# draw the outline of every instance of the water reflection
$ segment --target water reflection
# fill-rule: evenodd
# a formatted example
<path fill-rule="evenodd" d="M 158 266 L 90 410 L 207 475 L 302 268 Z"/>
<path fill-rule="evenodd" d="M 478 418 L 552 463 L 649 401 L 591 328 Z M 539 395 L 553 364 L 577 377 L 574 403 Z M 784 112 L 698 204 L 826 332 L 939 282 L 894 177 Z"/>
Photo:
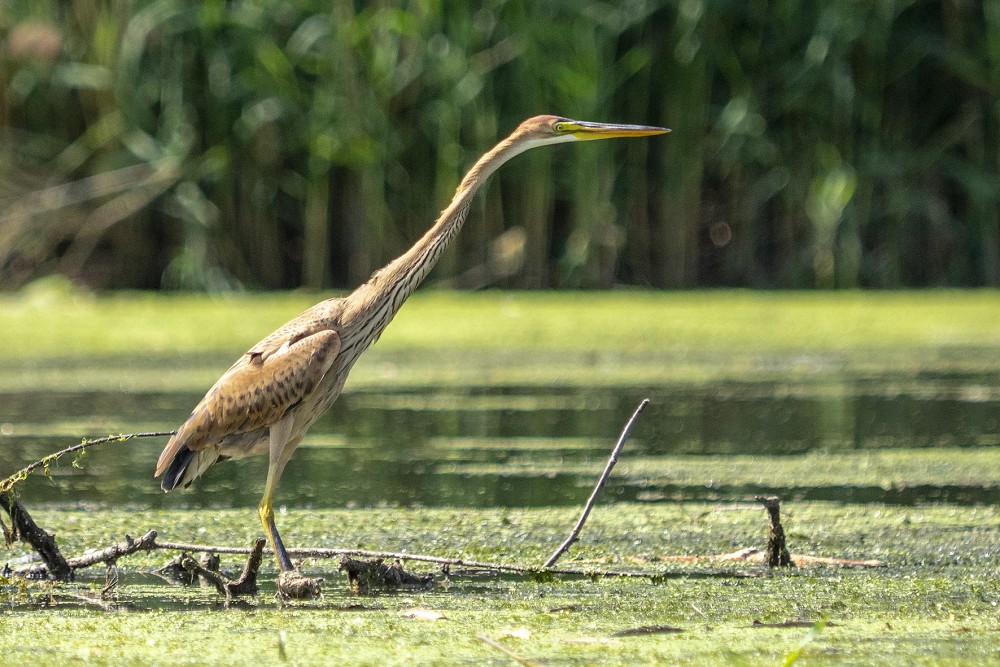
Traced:
<path fill-rule="evenodd" d="M 663 457 L 674 455 L 789 455 L 820 449 L 828 451 L 902 447 L 966 447 L 1000 445 L 1000 377 L 962 376 L 832 383 L 724 383 L 693 386 L 632 388 L 597 392 L 561 387 L 434 389 L 347 393 L 321 421 L 288 466 L 279 500 L 299 508 L 388 505 L 457 506 L 461 507 L 580 505 L 620 429 L 643 396 L 652 399 L 629 445 L 630 456 Z M 79 436 L 177 427 L 200 396 L 187 394 L 103 392 L 27 392 L 6 394 L 0 403 L 0 476 L 70 444 Z M 195 492 L 163 496 L 150 474 L 164 439 L 107 445 L 88 452 L 80 469 L 66 461 L 51 469 L 51 478 L 31 480 L 32 502 L 132 504 L 150 507 L 251 507 L 258 502 L 267 464 L 263 458 L 216 466 L 197 484 Z M 654 479 L 638 482 L 615 478 L 605 492 L 607 499 L 648 500 L 725 499 L 772 492 L 790 498 L 862 502 L 994 502 L 1000 499 L 996 487 L 952 484 L 891 488 L 837 484 L 801 489 L 791 480 L 774 480 L 774 485 L 682 485 Z M 594 475 L 565 472 L 579 463 L 593 464 Z M 508 473 L 503 466 L 527 459 L 533 466 Z"/>

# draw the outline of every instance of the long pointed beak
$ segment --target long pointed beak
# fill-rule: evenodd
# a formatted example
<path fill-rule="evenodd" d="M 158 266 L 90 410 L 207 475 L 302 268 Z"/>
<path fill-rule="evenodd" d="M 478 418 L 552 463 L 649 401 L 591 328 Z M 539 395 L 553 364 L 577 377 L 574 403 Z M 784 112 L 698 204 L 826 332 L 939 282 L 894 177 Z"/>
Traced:
<path fill-rule="evenodd" d="M 590 140 L 610 138 L 650 136 L 668 133 L 670 129 L 652 126 L 620 124 L 610 124 L 590 122 L 575 121 L 569 131 L 579 140 Z"/>

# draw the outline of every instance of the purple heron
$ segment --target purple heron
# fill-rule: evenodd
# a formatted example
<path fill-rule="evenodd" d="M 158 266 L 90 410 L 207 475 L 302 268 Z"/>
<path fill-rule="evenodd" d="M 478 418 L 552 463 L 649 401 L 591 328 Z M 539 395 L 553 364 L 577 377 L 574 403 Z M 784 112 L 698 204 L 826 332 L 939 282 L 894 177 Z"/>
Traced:
<path fill-rule="evenodd" d="M 188 486 L 217 461 L 267 454 L 270 463 L 258 514 L 282 572 L 295 570 L 274 523 L 273 497 L 284 468 L 310 426 L 328 410 L 341 393 L 349 373 L 359 356 L 378 338 L 405 301 L 428 274 L 450 242 L 461 230 L 475 193 L 500 166 L 518 154 L 535 147 L 572 141 L 656 135 L 669 131 L 660 127 L 582 122 L 554 116 L 536 116 L 521 123 L 516 130 L 479 159 L 462 180 L 452 200 L 433 225 L 409 250 L 388 264 L 346 297 L 329 299 L 312 306 L 252 347 L 215 383 L 164 448 L 157 462 L 155 476 L 162 476 L 163 491 Z"/>

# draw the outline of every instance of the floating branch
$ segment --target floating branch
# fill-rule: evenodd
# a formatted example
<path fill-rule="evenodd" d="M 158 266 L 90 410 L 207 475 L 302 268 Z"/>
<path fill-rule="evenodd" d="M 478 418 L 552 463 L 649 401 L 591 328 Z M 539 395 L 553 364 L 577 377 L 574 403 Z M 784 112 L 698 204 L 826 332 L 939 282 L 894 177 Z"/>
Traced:
<path fill-rule="evenodd" d="M 127 535 L 124 540 L 113 544 L 100 550 L 88 552 L 78 557 L 71 558 L 65 561 L 69 570 L 73 571 L 104 563 L 112 563 L 125 556 L 141 551 L 148 551 L 156 547 L 155 541 L 157 534 L 155 530 L 150 530 L 137 540 Z M 58 579 L 66 580 L 71 577 L 59 577 L 47 562 L 18 569 L 14 571 L 16 575 L 32 578 L 42 578 L 50 575 Z M 40 550 L 33 544 L 36 551 Z"/>
<path fill-rule="evenodd" d="M 578 538 L 584 524 L 596 501 L 598 495 L 606 482 L 631 431 L 634 424 L 641 413 L 649 403 L 649 399 L 647 398 L 642 401 L 626 424 L 610 456 L 608 461 L 591 494 L 577 523 L 566 539 L 547 560 L 544 564 L 545 569 L 553 566 L 558 559 Z"/>

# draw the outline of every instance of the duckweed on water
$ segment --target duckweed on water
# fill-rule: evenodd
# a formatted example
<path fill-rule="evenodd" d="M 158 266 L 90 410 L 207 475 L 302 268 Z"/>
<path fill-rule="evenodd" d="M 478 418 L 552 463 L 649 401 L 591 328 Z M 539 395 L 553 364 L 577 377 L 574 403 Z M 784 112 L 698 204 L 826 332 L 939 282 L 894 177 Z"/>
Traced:
<path fill-rule="evenodd" d="M 32 660 L 97 664 L 241 664 L 278 659 L 280 649 L 295 664 L 453 664 L 505 660 L 476 636 L 489 636 L 527 659 L 574 664 L 633 664 L 637 662 L 774 664 L 800 643 L 811 623 L 826 617 L 830 625 L 803 650 L 810 664 L 867 664 L 918 657 L 928 662 L 988 662 L 992 655 L 1000 590 L 1000 516 L 995 507 L 935 507 L 903 508 L 806 503 L 786 505 L 783 512 L 793 553 L 840 557 L 878 557 L 887 565 L 874 569 L 814 567 L 769 573 L 754 565 L 676 564 L 666 558 L 684 554 L 715 554 L 763 544 L 765 520 L 760 508 L 706 504 L 600 506 L 579 541 L 562 564 L 648 571 L 690 571 L 693 576 L 661 582 L 557 577 L 543 582 L 521 577 L 454 576 L 429 589 L 353 597 L 333 561 L 305 561 L 302 569 L 325 578 L 325 596 L 319 601 L 282 606 L 272 597 L 274 571 L 265 571 L 263 595 L 228 607 L 212 589 L 165 584 L 148 574 L 169 557 L 166 553 L 134 556 L 122 562 L 122 582 L 111 602 L 98 601 L 104 573 L 96 570 L 72 585 L 5 595 L 0 620 L 0 655 L 7 665 Z M 358 547 L 533 564 L 544 559 L 573 522 L 574 510 L 367 509 L 288 511 L 282 518 L 290 545 Z M 76 511 L 52 509 L 38 512 L 36 518 L 58 534 L 70 553 L 92 544 L 87 541 L 169 525 L 165 539 L 247 545 L 257 530 L 251 511 Z M 700 578 L 697 571 L 743 571 L 753 578 Z M 615 636 L 622 631 L 663 626 L 682 631 Z M 432 610 L 438 621 L 407 613 L 414 609 Z M 223 568 L 239 568 L 239 557 L 223 557 Z M 408 568 L 419 572 L 422 565 L 410 560 Z"/>
<path fill-rule="evenodd" d="M 995 664 L 1000 600 L 1000 514 L 996 502 L 922 495 L 908 505 L 817 501 L 792 493 L 785 496 L 781 513 L 792 554 L 885 562 L 882 568 L 807 567 L 770 572 L 748 563 L 675 559 L 764 547 L 766 518 L 742 490 L 780 480 L 781 488 L 910 488 L 916 485 L 990 489 L 997 486 L 995 413 L 1000 292 L 984 291 L 882 294 L 610 293 L 579 295 L 418 293 L 355 371 L 346 403 L 356 417 L 392 387 L 417 388 L 408 394 L 390 393 L 395 429 L 376 437 L 344 429 L 318 435 L 299 453 L 301 502 L 286 488 L 279 522 L 289 546 L 348 547 L 526 564 L 540 564 L 564 538 L 580 510 L 574 496 L 514 509 L 470 502 L 472 476 L 532 475 L 536 497 L 551 496 L 557 474 L 564 489 L 585 494 L 620 424 L 604 404 L 624 391 L 667 386 L 659 432 L 637 432 L 613 478 L 634 495 L 607 493 L 561 565 L 685 575 L 658 580 L 468 576 L 457 571 L 431 588 L 354 597 L 333 561 L 305 560 L 303 570 L 326 581 L 322 600 L 286 605 L 274 600 L 274 567 L 267 560 L 260 596 L 227 605 L 213 589 L 172 585 L 153 574 L 172 554 L 139 554 L 120 561 L 120 585 L 103 601 L 104 571 L 98 567 L 66 585 L 0 580 L 0 665 L 313 664 L 320 665 L 511 664 L 480 635 L 528 660 L 553 664 L 778 664 L 801 646 L 800 665 Z M 54 308 L 7 296 L 0 311 L 0 382 L 10 398 L 3 423 L 8 451 L 31 460 L 82 435 L 170 427 L 240 351 L 317 299 L 300 293 L 216 301 L 201 297 L 78 296 Z M 261 532 L 253 508 L 260 486 L 251 463 L 238 468 L 199 503 L 175 497 L 159 506 L 137 492 L 134 469 L 148 477 L 155 445 L 110 476 L 112 450 L 88 453 L 83 472 L 67 466 L 23 485 L 25 503 L 68 555 L 157 528 L 163 540 L 248 546 Z M 384 462 L 390 484 L 403 484 L 432 461 L 446 461 L 454 506 L 425 494 L 352 510 L 316 491 L 331 481 L 312 456 L 337 449 L 336 465 Z M 502 433 L 470 427 L 546 414 L 580 396 L 549 388 L 591 387 L 581 432 L 499 443 Z M 419 412 L 442 412 L 452 431 L 413 442 Z M 747 380 L 763 381 L 764 401 L 785 409 L 737 414 L 731 406 L 746 407 Z M 456 387 L 542 387 L 498 400 Z M 465 395 L 483 420 L 448 412 L 450 402 Z M 697 485 L 719 494 L 718 502 L 677 492 Z M 929 387 L 948 400 L 948 421 L 926 395 Z M 45 398 L 61 409 L 44 419 L 31 410 Z M 236 571 L 242 559 L 226 555 L 222 567 Z M 422 387 L 453 387 L 449 395 L 433 395 Z M 703 577 L 706 571 L 754 576 Z M 408 560 L 413 572 L 434 569 Z M 16 544 L 4 559 L 24 555 Z M 124 481 L 108 489 L 108 476 Z"/>

